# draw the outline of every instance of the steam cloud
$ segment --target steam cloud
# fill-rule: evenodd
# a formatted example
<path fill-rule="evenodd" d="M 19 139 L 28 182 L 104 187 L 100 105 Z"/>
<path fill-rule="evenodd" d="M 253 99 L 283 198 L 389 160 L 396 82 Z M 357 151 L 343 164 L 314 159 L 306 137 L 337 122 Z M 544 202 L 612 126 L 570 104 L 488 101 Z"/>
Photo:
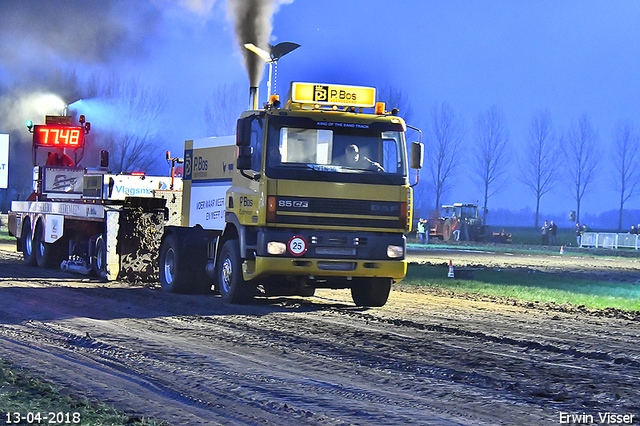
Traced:
<path fill-rule="evenodd" d="M 27 119 L 33 119 L 38 124 L 38 120 L 42 120 L 45 115 L 60 115 L 64 106 L 64 101 L 51 93 L 37 92 L 22 93 L 20 92 L 14 92 L 0 97 L 0 116 L 3 116 L 1 132 L 21 132 L 28 135 L 25 124 Z"/>

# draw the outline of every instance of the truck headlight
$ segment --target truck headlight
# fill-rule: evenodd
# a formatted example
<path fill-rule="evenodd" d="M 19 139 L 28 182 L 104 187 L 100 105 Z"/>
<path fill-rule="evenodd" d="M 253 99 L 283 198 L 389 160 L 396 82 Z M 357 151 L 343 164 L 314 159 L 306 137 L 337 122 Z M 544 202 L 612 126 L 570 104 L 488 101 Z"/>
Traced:
<path fill-rule="evenodd" d="M 388 245 L 387 250 L 387 256 L 390 258 L 397 258 L 402 257 L 404 253 L 404 249 L 403 246 L 392 245 Z"/>
<path fill-rule="evenodd" d="M 285 253 L 286 251 L 286 244 L 281 242 L 271 241 L 267 243 L 267 250 L 268 254 L 275 255 L 281 255 Z"/>

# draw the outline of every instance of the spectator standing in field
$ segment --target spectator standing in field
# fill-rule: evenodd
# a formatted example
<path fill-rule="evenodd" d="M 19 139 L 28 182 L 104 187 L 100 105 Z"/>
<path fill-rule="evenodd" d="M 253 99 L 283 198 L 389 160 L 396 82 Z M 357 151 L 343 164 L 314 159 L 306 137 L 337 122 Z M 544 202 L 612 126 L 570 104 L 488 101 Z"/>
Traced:
<path fill-rule="evenodd" d="M 581 246 L 582 228 L 579 223 L 576 223 L 576 228 L 575 232 L 577 241 L 577 246 L 579 247 Z"/>
<path fill-rule="evenodd" d="M 469 221 L 466 217 L 463 222 L 462 220 L 461 227 L 461 232 L 463 240 L 464 241 L 469 241 Z"/>
<path fill-rule="evenodd" d="M 556 237 L 558 228 L 554 221 L 551 221 L 550 224 L 549 228 L 550 242 L 551 245 L 556 245 Z"/>
<path fill-rule="evenodd" d="M 422 218 L 419 218 L 417 225 L 417 231 L 419 239 L 420 244 L 424 244 L 425 234 L 425 224 Z"/>
<path fill-rule="evenodd" d="M 548 245 L 549 243 L 549 226 L 548 221 L 545 221 L 541 229 L 542 239 L 542 245 Z"/>
<path fill-rule="evenodd" d="M 634 225 L 631 225 L 631 231 L 630 229 L 629 234 L 638 234 L 638 230 L 636 229 Z"/>
<path fill-rule="evenodd" d="M 428 219 L 423 219 L 423 223 L 425 235 L 425 244 L 429 244 L 430 232 L 428 221 Z"/>

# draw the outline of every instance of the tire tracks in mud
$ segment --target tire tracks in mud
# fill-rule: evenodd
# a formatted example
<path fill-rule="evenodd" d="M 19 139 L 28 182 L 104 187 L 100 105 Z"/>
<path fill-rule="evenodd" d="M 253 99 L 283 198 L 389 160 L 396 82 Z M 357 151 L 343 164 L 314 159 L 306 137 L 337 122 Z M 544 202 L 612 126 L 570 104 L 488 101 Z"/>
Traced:
<path fill-rule="evenodd" d="M 301 374 L 301 370 L 278 367 L 272 355 L 265 356 L 264 347 L 255 353 L 234 342 L 234 351 L 215 349 L 218 356 L 192 355 L 186 357 L 173 353 L 177 349 L 157 351 L 157 345 L 149 341 L 138 342 L 137 349 L 106 343 L 89 335 L 77 333 L 65 326 L 46 324 L 32 320 L 21 327 L 3 328 L 1 333 L 7 338 L 75 362 L 78 369 L 100 370 L 183 404 L 208 411 L 211 417 L 222 424 L 319 424 L 336 425 L 349 424 L 358 419 L 366 424 L 420 424 L 424 421 L 434 421 L 440 424 L 461 424 L 427 414 L 433 407 L 418 404 L 409 411 L 405 402 L 383 392 L 373 395 L 370 389 Z M 163 329 L 179 327 L 184 333 L 184 321 L 169 321 L 175 323 L 170 327 L 163 321 L 155 325 L 153 320 L 138 321 L 140 326 L 159 326 Z M 397 415 L 387 409 L 399 404 Z M 334 371 L 323 373 L 332 376 Z M 171 340 L 187 340 L 180 337 Z M 198 365 L 207 366 L 199 370 Z M 336 403 L 337 399 L 345 402 Z"/>
<path fill-rule="evenodd" d="M 338 317 L 348 317 L 337 321 L 335 317 L 307 326 L 286 324 L 280 327 L 272 323 L 259 325 L 254 328 L 270 330 L 261 338 L 281 344 L 284 349 L 291 347 L 307 352 L 324 355 L 323 364 L 346 362 L 363 371 L 358 374 L 376 376 L 379 371 L 390 372 L 403 382 L 408 374 L 413 375 L 412 380 L 437 381 L 440 388 L 460 383 L 464 387 L 452 386 L 458 396 L 475 391 L 485 394 L 491 392 L 491 401 L 503 400 L 513 404 L 526 404 L 543 408 L 548 412 L 583 410 L 587 407 L 599 406 L 604 410 L 638 410 L 640 406 L 636 403 L 638 395 L 635 384 L 639 365 L 637 356 L 629 353 L 610 354 L 611 346 L 602 346 L 590 351 L 574 348 L 579 340 L 588 339 L 583 335 L 559 345 L 551 339 L 544 341 L 510 337 L 440 325 L 427 325 L 406 320 L 386 320 L 370 314 L 338 310 Z M 425 391 L 429 386 L 414 385 L 414 391 Z M 628 340 L 617 347 L 629 351 Z M 598 399 L 592 398 L 595 387 L 599 389 Z M 324 330 L 323 336 L 319 336 L 318 328 Z M 399 328 L 403 334 L 394 333 Z"/>

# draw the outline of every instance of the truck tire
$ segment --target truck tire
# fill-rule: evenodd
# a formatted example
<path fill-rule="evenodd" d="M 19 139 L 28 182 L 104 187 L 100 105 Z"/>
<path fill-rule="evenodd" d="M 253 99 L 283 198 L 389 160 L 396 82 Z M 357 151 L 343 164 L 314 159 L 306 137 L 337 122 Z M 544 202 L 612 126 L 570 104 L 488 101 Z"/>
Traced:
<path fill-rule="evenodd" d="M 234 239 L 230 239 L 225 242 L 220 253 L 218 261 L 217 273 L 218 277 L 217 283 L 219 292 L 222 298 L 223 302 L 231 304 L 247 304 L 252 301 L 255 291 L 255 287 L 251 283 L 244 280 L 242 272 L 242 260 L 240 256 L 239 243 Z"/>
<path fill-rule="evenodd" d="M 163 291 L 174 293 L 189 293 L 189 290 L 193 276 L 193 271 L 188 260 L 188 254 L 182 252 L 177 239 L 175 235 L 172 234 L 167 236 L 160 246 L 159 269 L 160 283 Z"/>
<path fill-rule="evenodd" d="M 106 254 L 107 250 L 105 240 L 101 234 L 95 241 L 94 252 L 94 256 L 91 260 L 91 269 L 95 275 L 100 276 L 104 272 L 106 272 Z"/>
<path fill-rule="evenodd" d="M 55 265 L 57 257 L 55 251 L 60 247 L 55 245 L 55 243 L 46 243 L 44 240 L 44 227 L 42 222 L 39 220 L 36 226 L 32 243 L 33 253 L 34 251 L 37 266 L 43 268 L 52 268 L 60 265 Z"/>
<path fill-rule="evenodd" d="M 26 220 L 23 225 L 22 229 L 21 238 L 21 245 L 23 254 L 24 264 L 31 266 L 36 266 L 36 260 L 33 241 L 33 237 L 30 222 L 29 220 Z"/>
<path fill-rule="evenodd" d="M 379 307 L 384 306 L 388 299 L 391 287 L 392 280 L 389 278 L 373 278 L 360 280 L 354 283 L 351 289 L 352 299 L 357 306 L 368 307 Z"/>

